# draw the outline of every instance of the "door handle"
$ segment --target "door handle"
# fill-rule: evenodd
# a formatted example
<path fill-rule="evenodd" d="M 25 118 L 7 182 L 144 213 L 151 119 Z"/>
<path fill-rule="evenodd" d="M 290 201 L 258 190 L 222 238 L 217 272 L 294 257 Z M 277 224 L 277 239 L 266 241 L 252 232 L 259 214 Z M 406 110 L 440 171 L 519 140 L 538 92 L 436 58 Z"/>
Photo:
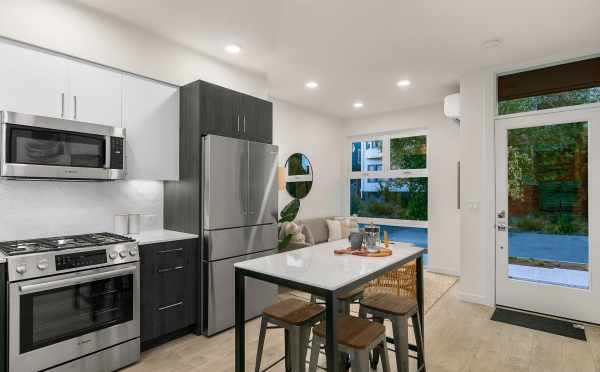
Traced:
<path fill-rule="evenodd" d="M 504 210 L 502 210 L 497 213 L 497 218 L 505 218 L 506 216 L 506 211 Z"/>
<path fill-rule="evenodd" d="M 75 94 L 73 97 L 74 108 L 74 112 L 73 117 L 75 119 L 77 119 L 77 97 Z"/>
<path fill-rule="evenodd" d="M 60 117 L 63 118 L 64 118 L 64 114 L 65 104 L 64 100 L 65 98 L 65 93 L 61 93 L 61 110 Z"/>
<path fill-rule="evenodd" d="M 507 225 L 503 223 L 499 223 L 498 225 L 497 223 L 497 230 L 502 232 L 507 231 L 507 227 L 508 227 Z"/>

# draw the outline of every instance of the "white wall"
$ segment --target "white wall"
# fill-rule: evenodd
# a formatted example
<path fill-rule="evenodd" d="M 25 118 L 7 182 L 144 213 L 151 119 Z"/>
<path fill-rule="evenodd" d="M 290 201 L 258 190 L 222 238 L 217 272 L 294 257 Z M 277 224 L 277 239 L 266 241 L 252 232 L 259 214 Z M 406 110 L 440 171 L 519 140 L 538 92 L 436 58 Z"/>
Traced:
<path fill-rule="evenodd" d="M 457 162 L 459 158 L 459 126 L 453 121 L 448 119 L 443 115 L 443 104 L 436 104 L 364 118 L 355 119 L 345 122 L 345 137 L 368 134 L 405 131 L 416 129 L 426 129 L 428 133 L 428 148 L 429 156 L 428 160 L 429 182 L 429 231 L 428 242 L 430 254 L 428 267 L 430 271 L 457 275 L 461 272 L 460 268 L 459 213 L 457 209 Z"/>
<path fill-rule="evenodd" d="M 46 0 L 3 0 L 0 15 L 0 36 L 137 74 L 179 85 L 201 79 L 262 98 L 268 98 L 266 78 L 245 72 L 159 38 L 111 18 L 64 1 Z M 162 182 L 142 181 L 124 181 L 108 183 L 84 182 L 69 183 L 61 182 L 0 181 L 0 240 L 31 238 L 63 234 L 113 231 L 113 214 L 130 212 L 156 215 L 151 227 L 163 228 L 163 191 Z"/>
<path fill-rule="evenodd" d="M 130 213 L 141 213 L 155 216 L 155 220 L 148 229 L 163 227 L 163 189 L 162 182 L 152 181 L 122 181 L 106 183 L 92 182 L 57 182 L 35 181 L 14 181 L 0 180 L 0 241 L 43 237 L 67 234 L 113 231 L 113 214 Z"/>
<path fill-rule="evenodd" d="M 245 72 L 187 48 L 180 46 L 103 14 L 66 1 L 54 0 L 3 0 L 0 13 L 0 36 L 48 49 L 115 68 L 178 85 L 182 85 L 200 79 L 262 98 L 267 98 L 267 85 L 265 77 Z M 164 20 L 169 23 L 174 20 Z"/>
<path fill-rule="evenodd" d="M 493 157 L 494 149 L 493 136 L 490 132 L 493 128 L 491 108 L 495 96 L 492 91 L 493 74 L 489 70 L 473 72 L 462 77 L 460 82 L 461 100 L 460 156 L 461 162 L 461 198 L 462 202 L 460 231 L 462 276 L 459 285 L 459 297 L 466 301 L 489 305 L 494 305 L 494 245 L 493 241 L 494 227 L 493 213 L 494 205 L 494 168 Z"/>
<path fill-rule="evenodd" d="M 298 152 L 305 154 L 309 159 L 313 167 L 314 177 L 312 189 L 306 198 L 302 199 L 298 218 L 334 216 L 341 214 L 341 185 L 342 173 L 341 169 L 344 139 L 343 134 L 343 126 L 341 120 L 325 115 L 317 113 L 283 101 L 275 100 L 273 107 L 273 118 L 274 124 L 273 143 L 279 146 L 279 165 L 284 166 L 287 159 L 291 154 Z M 279 191 L 279 206 L 280 210 L 292 199 L 285 191 Z"/>

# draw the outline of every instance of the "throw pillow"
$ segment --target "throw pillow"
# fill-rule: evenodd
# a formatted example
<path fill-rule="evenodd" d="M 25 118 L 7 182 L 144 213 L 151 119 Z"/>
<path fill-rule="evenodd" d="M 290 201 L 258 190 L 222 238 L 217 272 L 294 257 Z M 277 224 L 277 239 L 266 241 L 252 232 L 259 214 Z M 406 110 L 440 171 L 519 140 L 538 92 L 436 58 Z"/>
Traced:
<path fill-rule="evenodd" d="M 328 226 L 329 234 L 328 241 L 333 241 L 342 239 L 342 232 L 341 223 L 340 221 L 332 220 L 326 220 L 326 222 Z"/>
<path fill-rule="evenodd" d="M 359 231 L 358 224 L 354 218 L 346 217 L 335 217 L 334 219 L 341 222 L 341 226 L 342 238 L 348 238 L 350 234 L 350 233 Z"/>
<path fill-rule="evenodd" d="M 314 245 L 316 244 L 314 236 L 311 229 L 306 225 L 303 225 L 303 228 L 302 233 L 303 233 L 305 237 L 306 243 L 310 245 Z"/>

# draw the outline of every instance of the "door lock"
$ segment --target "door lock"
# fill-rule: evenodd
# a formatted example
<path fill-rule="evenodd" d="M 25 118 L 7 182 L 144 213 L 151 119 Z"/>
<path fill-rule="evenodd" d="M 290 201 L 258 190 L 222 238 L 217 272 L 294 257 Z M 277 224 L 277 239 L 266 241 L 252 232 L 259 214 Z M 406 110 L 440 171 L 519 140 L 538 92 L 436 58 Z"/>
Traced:
<path fill-rule="evenodd" d="M 498 231 L 502 231 L 503 232 L 507 230 L 507 225 L 503 223 L 499 223 L 498 225 L 497 223 L 497 229 Z"/>
<path fill-rule="evenodd" d="M 502 210 L 497 213 L 497 218 L 504 218 L 506 217 L 506 213 L 505 210 Z"/>

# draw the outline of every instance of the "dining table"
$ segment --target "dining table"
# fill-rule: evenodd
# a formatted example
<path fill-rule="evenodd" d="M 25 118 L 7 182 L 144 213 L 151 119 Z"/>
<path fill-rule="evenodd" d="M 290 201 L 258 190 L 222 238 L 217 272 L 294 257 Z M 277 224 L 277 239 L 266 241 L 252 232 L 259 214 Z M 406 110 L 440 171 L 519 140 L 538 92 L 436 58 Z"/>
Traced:
<path fill-rule="evenodd" d="M 416 297 L 420 315 L 421 335 L 424 335 L 425 320 L 424 311 L 423 256 L 426 250 L 408 243 L 392 243 L 388 246 L 392 254 L 384 257 L 371 257 L 349 254 L 338 255 L 334 251 L 347 248 L 350 244 L 345 240 L 338 240 L 241 262 L 235 264 L 235 372 L 243 372 L 245 368 L 245 296 L 253 294 L 245 292 L 247 278 L 253 278 L 319 296 L 325 300 L 327 371 L 340 371 L 343 360 L 339 358 L 336 340 L 339 306 L 336 296 L 342 293 L 348 292 L 408 263 L 416 260 L 417 269 L 416 276 Z M 418 358 L 418 371 L 425 371 L 424 361 Z M 411 344 L 408 348 L 416 352 L 416 346 Z M 394 341 L 388 338 L 388 342 Z"/>

